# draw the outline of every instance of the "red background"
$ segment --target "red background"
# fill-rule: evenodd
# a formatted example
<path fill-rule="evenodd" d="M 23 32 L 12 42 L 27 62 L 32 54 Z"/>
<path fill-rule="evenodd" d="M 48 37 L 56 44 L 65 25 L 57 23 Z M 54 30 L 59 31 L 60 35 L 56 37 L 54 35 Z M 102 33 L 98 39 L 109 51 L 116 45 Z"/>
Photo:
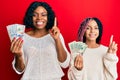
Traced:
<path fill-rule="evenodd" d="M 120 26 L 120 4 L 120 0 L 41 0 L 48 2 L 52 7 L 56 14 L 58 22 L 59 23 L 58 26 L 60 29 L 62 34 L 63 34 L 66 44 L 66 45 L 68 49 L 68 42 L 70 42 L 77 39 L 77 31 L 79 27 L 80 22 L 85 18 L 88 17 L 97 17 L 102 21 L 104 28 L 103 34 L 102 41 L 101 43 L 108 46 L 110 37 L 112 33 L 114 35 L 114 39 L 118 44 L 118 48 L 120 47 L 120 31 L 118 27 Z M 28 6 L 33 0 L 0 0 L 0 80 L 19 80 L 21 76 L 18 75 L 14 72 L 12 68 L 11 63 L 13 59 L 13 54 L 11 54 L 9 50 L 10 46 L 10 42 L 6 29 L 7 24 L 20 23 L 21 25 L 23 17 Z M 120 60 L 117 65 L 118 67 L 118 73 L 119 75 L 118 80 L 120 80 Z M 66 74 L 63 78 L 63 80 L 67 80 L 67 70 L 66 68 L 64 71 Z M 118 49 L 118 52 L 117 54 L 120 59 L 120 49 Z"/>

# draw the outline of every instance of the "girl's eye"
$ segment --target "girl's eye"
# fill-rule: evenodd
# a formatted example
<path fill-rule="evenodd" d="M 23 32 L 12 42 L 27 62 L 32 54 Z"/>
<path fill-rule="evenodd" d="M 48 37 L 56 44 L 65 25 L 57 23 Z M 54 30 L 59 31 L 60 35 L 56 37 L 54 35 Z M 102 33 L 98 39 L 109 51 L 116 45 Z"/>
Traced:
<path fill-rule="evenodd" d="M 95 27 L 95 29 L 98 29 L 98 27 Z"/>
<path fill-rule="evenodd" d="M 85 29 L 89 30 L 91 28 L 88 27 Z"/>

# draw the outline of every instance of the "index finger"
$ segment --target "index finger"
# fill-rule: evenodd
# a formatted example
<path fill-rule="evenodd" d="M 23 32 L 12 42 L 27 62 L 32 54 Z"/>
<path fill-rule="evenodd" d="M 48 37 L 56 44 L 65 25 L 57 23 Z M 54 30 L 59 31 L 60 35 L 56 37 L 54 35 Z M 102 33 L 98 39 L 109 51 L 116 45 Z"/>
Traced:
<path fill-rule="evenodd" d="M 110 41 L 110 45 L 113 41 L 113 35 L 111 35 Z"/>
<path fill-rule="evenodd" d="M 57 20 L 55 16 L 54 21 L 54 26 L 57 26 Z"/>

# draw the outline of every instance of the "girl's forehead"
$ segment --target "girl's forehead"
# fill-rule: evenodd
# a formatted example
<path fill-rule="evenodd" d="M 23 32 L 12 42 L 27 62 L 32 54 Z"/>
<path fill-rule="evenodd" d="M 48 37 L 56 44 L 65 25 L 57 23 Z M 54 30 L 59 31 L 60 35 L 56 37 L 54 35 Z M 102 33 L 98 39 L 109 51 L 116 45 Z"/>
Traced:
<path fill-rule="evenodd" d="M 97 22 L 96 21 L 91 19 L 91 21 L 90 19 L 87 23 L 87 25 L 97 25 Z"/>

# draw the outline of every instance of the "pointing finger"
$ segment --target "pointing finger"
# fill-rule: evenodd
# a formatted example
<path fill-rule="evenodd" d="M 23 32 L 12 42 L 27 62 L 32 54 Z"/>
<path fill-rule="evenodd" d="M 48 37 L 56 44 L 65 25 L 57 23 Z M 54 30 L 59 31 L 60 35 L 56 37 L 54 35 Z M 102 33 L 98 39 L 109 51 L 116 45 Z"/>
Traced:
<path fill-rule="evenodd" d="M 111 35 L 110 41 L 110 45 L 113 41 L 113 35 Z"/>
<path fill-rule="evenodd" d="M 54 26 L 57 26 L 57 20 L 55 16 L 54 22 Z"/>

